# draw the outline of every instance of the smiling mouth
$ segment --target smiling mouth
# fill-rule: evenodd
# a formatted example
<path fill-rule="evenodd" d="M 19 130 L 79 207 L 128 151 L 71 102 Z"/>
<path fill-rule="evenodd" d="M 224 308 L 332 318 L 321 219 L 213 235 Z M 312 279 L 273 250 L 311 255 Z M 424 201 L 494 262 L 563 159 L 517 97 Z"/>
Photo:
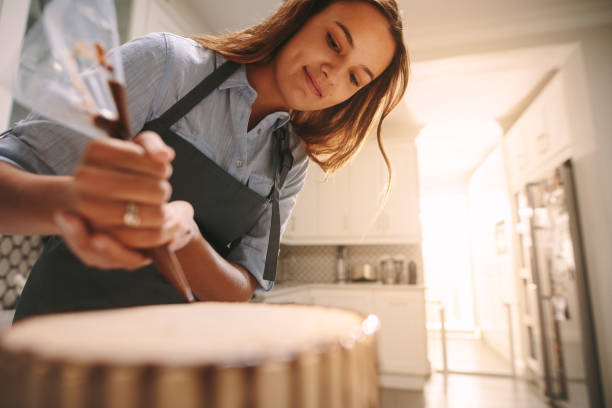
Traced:
<path fill-rule="evenodd" d="M 305 65 L 303 69 L 305 76 L 305 80 L 309 89 L 317 96 L 321 98 L 322 94 L 314 81 L 308 72 L 306 67 Z"/>

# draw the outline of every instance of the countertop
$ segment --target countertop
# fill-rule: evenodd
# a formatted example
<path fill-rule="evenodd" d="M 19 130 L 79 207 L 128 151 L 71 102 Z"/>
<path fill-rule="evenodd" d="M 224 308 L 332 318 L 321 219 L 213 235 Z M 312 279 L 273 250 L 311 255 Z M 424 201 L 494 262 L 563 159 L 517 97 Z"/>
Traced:
<path fill-rule="evenodd" d="M 426 287 L 422 284 L 413 285 L 405 284 L 384 284 L 381 282 L 361 282 L 339 283 L 315 283 L 293 282 L 285 282 L 283 283 L 275 284 L 273 289 L 267 292 L 259 291 L 255 291 L 254 301 L 263 300 L 270 297 L 289 294 L 300 290 L 309 289 L 332 289 L 369 290 L 376 289 L 394 291 L 424 290 Z"/>

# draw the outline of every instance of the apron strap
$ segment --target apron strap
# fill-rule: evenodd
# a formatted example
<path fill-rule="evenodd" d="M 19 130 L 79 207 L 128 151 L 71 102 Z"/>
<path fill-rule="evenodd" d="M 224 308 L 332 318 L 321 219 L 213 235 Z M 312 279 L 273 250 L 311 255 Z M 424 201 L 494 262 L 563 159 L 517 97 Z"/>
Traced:
<path fill-rule="evenodd" d="M 263 278 L 270 281 L 274 281 L 276 275 L 277 261 L 280 244 L 280 210 L 279 205 L 280 191 L 293 164 L 293 159 L 289 145 L 289 133 L 286 125 L 274 131 L 274 150 L 275 172 L 274 184 L 269 196 L 272 206 L 272 212 L 270 232 Z M 190 111 L 203 99 L 228 78 L 241 64 L 228 60 L 203 80 L 176 103 L 159 117 L 146 125 L 144 129 L 149 129 L 159 131 L 160 128 L 169 128 Z"/>
<path fill-rule="evenodd" d="M 211 92 L 228 78 L 241 64 L 228 60 L 217 69 L 210 74 L 176 103 L 159 117 L 155 121 L 169 128 L 171 126 L 190 111 Z"/>
<path fill-rule="evenodd" d="M 274 131 L 276 151 L 274 153 L 276 172 L 271 194 L 272 210 L 271 224 L 263 278 L 269 281 L 275 281 L 278 255 L 280 247 L 280 210 L 279 206 L 280 194 L 280 190 L 284 183 L 289 171 L 293 164 L 293 158 L 289 144 L 289 137 L 287 128 L 284 126 Z"/>

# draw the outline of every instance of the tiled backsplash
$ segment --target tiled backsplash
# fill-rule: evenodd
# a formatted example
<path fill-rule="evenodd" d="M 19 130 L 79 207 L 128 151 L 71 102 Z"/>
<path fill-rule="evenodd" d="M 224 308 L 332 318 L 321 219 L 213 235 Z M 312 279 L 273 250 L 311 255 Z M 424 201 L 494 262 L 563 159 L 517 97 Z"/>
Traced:
<path fill-rule="evenodd" d="M 277 278 L 277 283 L 290 282 L 315 283 L 333 283 L 336 279 L 336 263 L 338 251 L 338 246 L 295 246 L 281 245 Z M 413 261 L 417 264 L 417 283 L 423 283 L 422 253 L 421 246 L 417 244 L 411 245 L 362 245 L 346 246 L 347 250 L 346 262 L 349 269 L 352 265 L 366 263 L 377 265 L 381 256 L 387 255 L 392 256 L 401 255 L 405 256 L 406 262 Z"/>
<path fill-rule="evenodd" d="M 26 280 L 32 267 L 42 251 L 44 246 L 44 242 L 40 236 L 6 235 L 0 235 L 0 309 L 11 309 L 15 307 L 16 302 L 22 291 Z"/>
<path fill-rule="evenodd" d="M 281 245 L 278 267 L 277 283 L 332 283 L 336 281 L 336 264 L 339 247 L 326 245 L 316 246 L 295 246 Z M 13 308 L 20 294 L 26 279 L 32 266 L 42 251 L 44 244 L 39 236 L 18 236 L 0 235 L 0 309 Z M 377 265 L 380 258 L 385 255 L 391 256 L 402 255 L 406 258 L 406 262 L 413 261 L 417 264 L 417 283 L 423 283 L 422 253 L 420 244 L 412 245 L 362 245 L 346 246 L 346 263 L 349 270 L 352 265 L 366 263 Z"/>

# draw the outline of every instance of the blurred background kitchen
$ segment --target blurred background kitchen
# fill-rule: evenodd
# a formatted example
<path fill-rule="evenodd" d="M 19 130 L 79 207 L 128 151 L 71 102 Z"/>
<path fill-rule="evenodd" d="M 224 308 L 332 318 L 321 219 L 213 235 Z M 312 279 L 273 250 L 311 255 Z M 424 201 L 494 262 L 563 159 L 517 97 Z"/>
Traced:
<path fill-rule="evenodd" d="M 379 214 L 387 172 L 372 137 L 353 162 L 323 183 L 324 174 L 313 165 L 282 240 L 277 284 L 271 292 L 257 295 L 253 301 L 303 303 L 344 307 L 378 315 L 382 323 L 378 346 L 382 408 L 406 406 L 535 407 L 553 406 L 598 407 L 612 404 L 612 97 L 612 0 L 430 0 L 397 0 L 404 14 L 406 40 L 412 59 L 410 86 L 402 103 L 387 120 L 383 133 L 393 167 L 392 192 Z M 180 34 L 215 33 L 242 28 L 258 22 L 279 4 L 279 0 L 116 0 L 121 42 L 156 30 Z M 28 273 L 45 242 L 39 237 L 0 236 L 0 294 L 5 328 Z M 0 36 L 4 55 L 15 55 L 27 28 L 35 21 L 48 0 L 0 0 Z M 9 91 L 0 88 L 0 123 L 2 130 L 26 116 L 27 111 L 13 101 Z M 4 60 L 0 74 L 6 76 L 16 61 Z"/>

